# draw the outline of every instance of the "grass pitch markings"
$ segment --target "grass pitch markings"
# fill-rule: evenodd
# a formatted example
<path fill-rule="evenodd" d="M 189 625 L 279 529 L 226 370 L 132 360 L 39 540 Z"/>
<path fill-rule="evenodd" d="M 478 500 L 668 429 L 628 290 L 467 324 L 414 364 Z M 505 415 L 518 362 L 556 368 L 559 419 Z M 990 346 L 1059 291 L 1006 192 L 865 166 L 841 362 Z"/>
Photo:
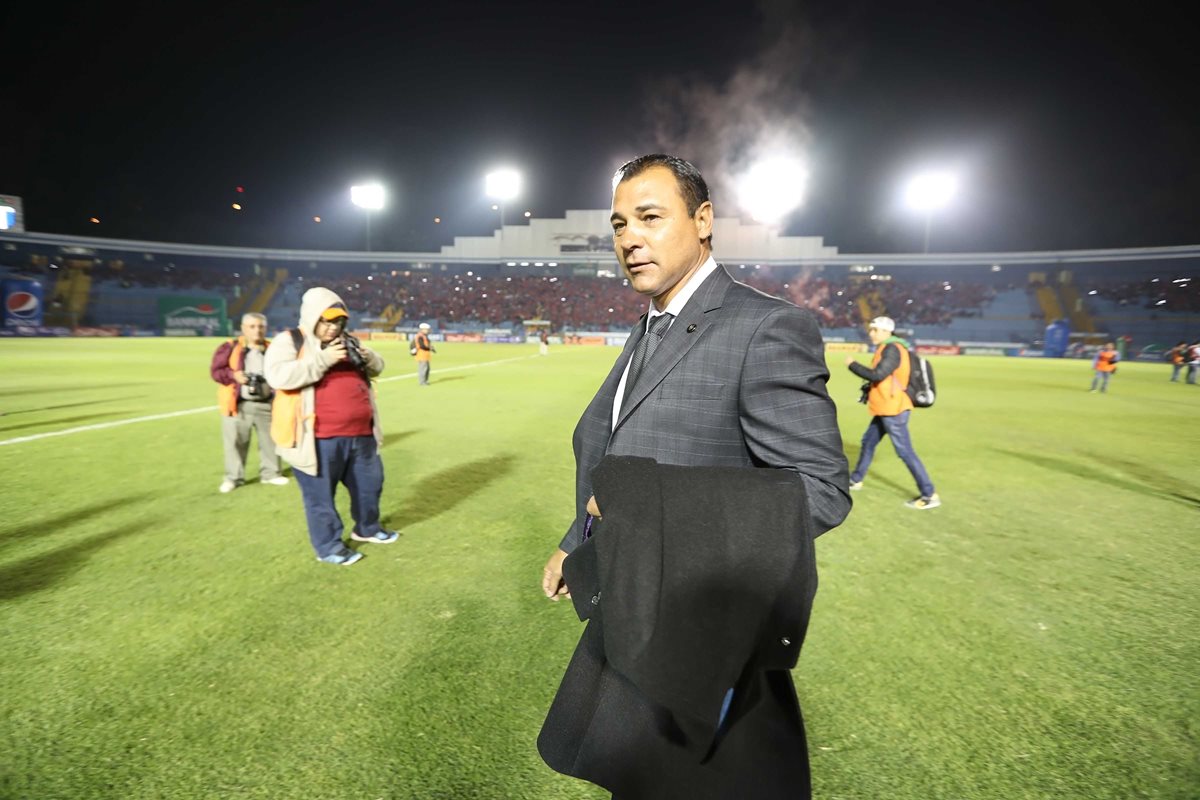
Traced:
<path fill-rule="evenodd" d="M 210 412 L 219 408 L 214 405 L 161 414 L 151 415 L 53 431 L 5 440 L 0 440 L 0 446 L 11 445 L 84 432 L 189 415 Z M 439 374 L 492 366 L 540 357 L 536 355 L 529 355 L 440 369 Z M 381 379 L 377 382 L 385 382 L 416 378 L 415 372 Z"/>

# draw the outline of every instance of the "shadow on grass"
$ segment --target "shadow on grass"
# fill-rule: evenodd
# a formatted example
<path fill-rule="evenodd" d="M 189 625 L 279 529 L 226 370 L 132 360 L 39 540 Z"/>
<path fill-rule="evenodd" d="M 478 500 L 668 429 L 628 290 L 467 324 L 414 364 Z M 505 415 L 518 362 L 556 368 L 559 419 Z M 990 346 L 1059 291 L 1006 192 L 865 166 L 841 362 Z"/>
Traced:
<path fill-rule="evenodd" d="M 56 426 L 68 423 L 76 423 L 105 418 L 111 419 L 115 416 L 130 413 L 124 410 L 111 410 L 94 414 L 46 420 L 10 426 L 0 426 L 0 434 L 2 434 L 33 427 Z"/>
<path fill-rule="evenodd" d="M 1171 474 L 1144 463 L 1106 454 L 1085 452 L 1081 453 L 1102 466 L 1113 466 L 1156 489 L 1158 493 L 1177 500 L 1190 506 L 1200 508 L 1200 497 L 1195 494 L 1195 489 Z"/>
<path fill-rule="evenodd" d="M 84 566 L 90 556 L 100 549 L 125 537 L 142 531 L 157 523 L 141 521 L 92 536 L 80 542 L 46 553 L 0 567 L 0 602 L 15 599 L 22 596 L 47 589 L 68 578 Z"/>
<path fill-rule="evenodd" d="M 0 552 L 26 539 L 51 535 L 72 527 L 77 524 L 100 516 L 116 508 L 139 504 L 153 496 L 148 493 L 108 500 L 79 508 L 69 510 L 34 521 L 25 521 L 15 526 L 0 528 Z"/>
<path fill-rule="evenodd" d="M 394 433 L 384 433 L 382 448 L 386 448 L 420 432 L 420 429 L 413 430 L 392 432 Z"/>
<path fill-rule="evenodd" d="M 103 403 L 139 399 L 135 396 L 124 396 L 83 402 L 39 407 L 6 412 L 4 416 L 14 416 L 31 412 L 55 410 L 85 406 L 94 407 L 98 404 Z"/>
<path fill-rule="evenodd" d="M 1181 496 L 1159 486 L 1150 486 L 1123 478 L 1113 473 L 1112 468 L 1099 468 L 1066 459 L 1052 456 L 992 448 L 996 452 L 1025 461 L 1046 469 L 1070 475 L 1147 496 L 1178 502 L 1193 508 L 1200 506 L 1200 501 L 1190 496 Z M 1114 459 L 1106 457 L 1088 456 L 1095 459 L 1105 466 L 1120 463 Z M 1144 465 L 1134 465 L 1142 469 Z"/>
<path fill-rule="evenodd" d="M 457 465 L 421 479 L 406 487 L 410 498 L 398 508 L 393 509 L 383 515 L 392 528 L 404 528 L 438 516 L 456 506 L 494 481 L 507 475 L 514 468 L 515 456 L 505 454 Z"/>
<path fill-rule="evenodd" d="M 470 376 L 459 375 L 446 376 L 448 377 L 434 378 L 432 375 L 430 379 L 430 384 L 438 384 L 467 379 Z"/>
<path fill-rule="evenodd" d="M 0 389 L 0 397 L 4 397 L 28 395 L 42 395 L 52 392 L 57 395 L 74 392 L 103 390 L 113 388 L 111 384 L 91 384 L 87 385 L 39 387 Z M 145 386 L 146 382 L 130 382 L 122 379 L 120 387 Z"/>

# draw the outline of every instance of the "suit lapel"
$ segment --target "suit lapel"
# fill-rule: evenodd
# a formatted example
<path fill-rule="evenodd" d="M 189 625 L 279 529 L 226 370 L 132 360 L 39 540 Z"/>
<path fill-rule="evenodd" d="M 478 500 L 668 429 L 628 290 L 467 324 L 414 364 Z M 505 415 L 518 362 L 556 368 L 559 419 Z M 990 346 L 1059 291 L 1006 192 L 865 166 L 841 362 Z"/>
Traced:
<path fill-rule="evenodd" d="M 702 337 L 706 330 L 718 317 L 714 313 L 721 307 L 726 292 L 733 281 L 723 266 L 718 264 L 718 268 L 705 280 L 686 304 L 668 330 L 649 363 L 645 366 L 631 395 L 627 395 L 616 427 L 620 427 L 631 413 L 667 375 Z M 622 361 L 627 362 L 629 357 L 624 353 Z"/>

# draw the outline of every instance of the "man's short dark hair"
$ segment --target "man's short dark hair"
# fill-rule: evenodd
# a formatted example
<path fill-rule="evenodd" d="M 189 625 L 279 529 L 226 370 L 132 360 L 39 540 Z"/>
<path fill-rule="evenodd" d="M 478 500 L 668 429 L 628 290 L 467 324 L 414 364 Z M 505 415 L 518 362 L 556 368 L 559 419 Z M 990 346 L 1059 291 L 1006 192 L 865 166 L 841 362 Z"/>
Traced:
<path fill-rule="evenodd" d="M 694 215 L 697 209 L 704 203 L 710 201 L 709 188 L 703 176 L 695 166 L 682 158 L 660 153 L 641 155 L 627 162 L 617 169 L 613 177 L 612 185 L 614 191 L 619 184 L 653 167 L 663 167 L 671 171 L 675 177 L 678 189 L 685 202 L 689 215 Z M 711 246 L 712 238 L 711 234 L 706 240 Z"/>

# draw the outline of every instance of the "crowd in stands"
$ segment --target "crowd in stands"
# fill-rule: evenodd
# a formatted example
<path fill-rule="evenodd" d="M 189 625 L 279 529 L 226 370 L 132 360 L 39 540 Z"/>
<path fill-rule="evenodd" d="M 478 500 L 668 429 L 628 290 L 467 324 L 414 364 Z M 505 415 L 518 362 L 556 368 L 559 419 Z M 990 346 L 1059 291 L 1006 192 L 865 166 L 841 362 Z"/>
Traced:
<path fill-rule="evenodd" d="M 381 317 L 389 306 L 402 308 L 404 321 L 440 320 L 442 324 L 452 325 L 456 323 L 515 324 L 528 319 L 547 319 L 557 328 L 567 325 L 576 329 L 603 330 L 625 330 L 644 311 L 645 302 L 629 289 L 625 280 L 585 277 L 507 276 L 481 276 L 468 271 L 455 275 L 425 275 L 418 273 L 379 274 L 334 286 L 349 306 L 370 316 Z"/>
<path fill-rule="evenodd" d="M 245 276 L 233 271 L 194 267 L 180 267 L 170 263 L 145 262 L 137 263 L 114 261 L 105 261 L 92 265 L 90 272 L 93 282 L 118 282 L 123 288 L 142 287 L 160 288 L 179 291 L 188 291 L 198 289 L 223 292 L 232 292 L 234 287 L 245 284 Z"/>
<path fill-rule="evenodd" d="M 1151 278 L 1134 281 L 1093 281 L 1088 283 L 1085 289 L 1085 295 L 1098 296 L 1112 301 L 1121 306 L 1152 309 L 1171 312 L 1200 312 L 1200 278 Z"/>
<path fill-rule="evenodd" d="M 646 301 L 630 290 L 625 280 L 588 277 L 482 276 L 466 271 L 453 275 L 433 275 L 410 272 L 385 273 L 345 280 L 333 285 L 351 307 L 371 317 L 382 317 L 388 308 L 403 308 L 403 321 L 440 320 L 442 324 L 477 323 L 500 325 L 517 323 L 526 319 L 549 319 L 556 329 L 566 326 L 590 330 L 625 330 L 645 309 Z M 991 287 L 970 283 L 857 280 L 837 282 L 814 276 L 783 278 L 756 271 L 736 272 L 734 276 L 765 292 L 785 298 L 814 312 L 824 328 L 859 327 L 866 307 L 867 317 L 887 313 L 903 325 L 948 325 L 955 317 L 978 316 L 995 293 Z"/>

